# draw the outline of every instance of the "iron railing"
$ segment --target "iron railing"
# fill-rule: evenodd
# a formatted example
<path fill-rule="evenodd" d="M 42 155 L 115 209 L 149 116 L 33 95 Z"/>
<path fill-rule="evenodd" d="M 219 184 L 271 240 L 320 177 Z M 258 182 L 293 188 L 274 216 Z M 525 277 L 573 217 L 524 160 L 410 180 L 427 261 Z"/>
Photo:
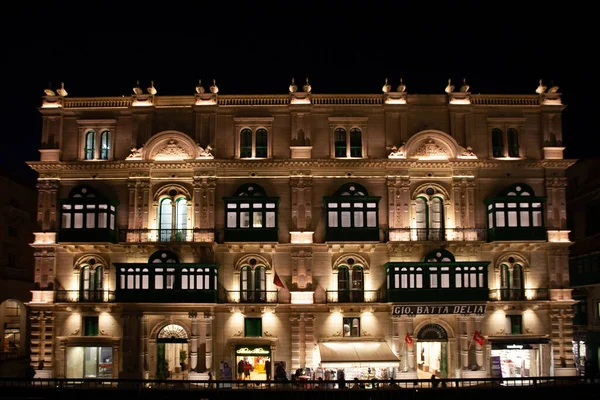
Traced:
<path fill-rule="evenodd" d="M 255 291 L 225 290 L 225 297 L 222 302 L 229 303 L 279 303 L 278 290 L 257 290 Z"/>
<path fill-rule="evenodd" d="M 494 301 L 525 301 L 546 300 L 550 300 L 550 293 L 549 289 L 545 288 L 538 288 L 536 289 L 494 289 L 490 290 L 489 300 Z"/>
<path fill-rule="evenodd" d="M 352 289 L 348 290 L 326 290 L 326 303 L 374 303 L 383 301 L 379 290 L 373 290 Z"/>
<path fill-rule="evenodd" d="M 118 235 L 119 242 L 125 242 L 129 243 L 133 242 L 138 243 L 165 242 L 214 242 L 214 229 L 200 229 L 196 228 L 194 229 L 120 229 Z"/>
<path fill-rule="evenodd" d="M 410 228 L 406 228 L 392 228 L 388 229 L 387 240 L 394 242 L 399 241 L 486 241 L 486 229 L 480 228 Z"/>
<path fill-rule="evenodd" d="M 115 295 L 114 291 L 104 290 L 55 290 L 55 301 L 58 302 L 115 302 Z"/>

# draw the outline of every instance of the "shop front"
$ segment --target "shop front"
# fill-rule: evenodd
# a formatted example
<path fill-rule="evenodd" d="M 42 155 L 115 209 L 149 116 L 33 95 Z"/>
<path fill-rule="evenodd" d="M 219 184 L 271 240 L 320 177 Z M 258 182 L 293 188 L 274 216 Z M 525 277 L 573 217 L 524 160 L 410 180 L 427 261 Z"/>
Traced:
<path fill-rule="evenodd" d="M 332 380 L 336 379 L 343 370 L 345 381 L 352 381 L 355 377 L 360 380 L 371 381 L 372 379 L 385 380 L 392 378 L 400 366 L 400 360 L 385 341 L 355 341 L 351 342 L 341 341 L 331 341 L 329 342 L 322 342 L 318 344 L 321 367 L 328 372 L 326 375 L 330 376 Z"/>
<path fill-rule="evenodd" d="M 491 348 L 491 353 L 490 362 L 496 362 L 496 366 L 499 360 L 501 376 L 505 378 L 518 378 L 542 376 L 542 353 L 543 346 L 549 346 L 549 339 L 496 339 L 490 338 Z M 489 370 L 494 370 L 491 366 Z"/>
<path fill-rule="evenodd" d="M 235 348 L 235 362 L 236 378 L 239 380 L 267 380 L 267 371 L 272 372 L 271 357 L 270 345 L 252 345 L 237 345 Z M 272 379 L 273 375 L 268 374 Z"/>

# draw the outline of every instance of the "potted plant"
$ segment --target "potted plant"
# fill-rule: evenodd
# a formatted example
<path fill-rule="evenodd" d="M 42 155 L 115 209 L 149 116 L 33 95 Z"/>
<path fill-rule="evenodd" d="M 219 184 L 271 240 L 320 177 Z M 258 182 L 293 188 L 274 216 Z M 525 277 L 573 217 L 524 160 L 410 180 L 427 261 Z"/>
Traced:
<path fill-rule="evenodd" d="M 185 362 L 187 359 L 187 351 L 183 350 L 180 350 L 180 361 L 181 371 L 183 372 L 185 369 L 186 364 Z"/>

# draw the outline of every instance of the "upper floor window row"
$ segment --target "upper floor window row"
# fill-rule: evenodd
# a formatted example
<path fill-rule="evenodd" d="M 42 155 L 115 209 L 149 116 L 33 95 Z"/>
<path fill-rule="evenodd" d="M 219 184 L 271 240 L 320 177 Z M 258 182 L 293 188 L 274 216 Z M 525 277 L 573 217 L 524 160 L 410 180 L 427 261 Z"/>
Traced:
<path fill-rule="evenodd" d="M 336 158 L 363 158 L 363 143 L 362 132 L 360 128 L 354 127 L 348 130 L 339 126 L 334 132 L 334 154 Z"/>

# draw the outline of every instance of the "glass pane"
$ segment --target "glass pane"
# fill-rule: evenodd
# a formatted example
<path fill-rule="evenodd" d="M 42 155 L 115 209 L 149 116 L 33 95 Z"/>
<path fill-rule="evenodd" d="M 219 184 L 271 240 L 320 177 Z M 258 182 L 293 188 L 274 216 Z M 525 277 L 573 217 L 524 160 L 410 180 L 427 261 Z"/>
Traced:
<path fill-rule="evenodd" d="M 444 288 L 449 288 L 450 286 L 450 276 L 448 273 L 445 273 L 441 274 L 441 287 Z"/>
<path fill-rule="evenodd" d="M 357 128 L 353 128 L 350 132 L 350 156 L 353 157 L 361 157 L 362 155 L 362 141 L 361 137 L 362 135 L 361 130 Z"/>
<path fill-rule="evenodd" d="M 86 228 L 95 228 L 95 214 L 91 213 L 86 213 Z"/>
<path fill-rule="evenodd" d="M 268 135 L 266 130 L 264 129 L 259 129 L 256 133 L 256 157 L 262 158 L 266 158 L 267 156 L 267 151 Z"/>
<path fill-rule="evenodd" d="M 261 203 L 254 203 L 253 206 L 254 209 L 261 209 L 263 208 L 263 204 Z"/>
<path fill-rule="evenodd" d="M 176 203 L 176 222 L 175 229 L 182 230 L 187 230 L 187 202 L 185 198 L 179 198 Z"/>
<path fill-rule="evenodd" d="M 233 209 L 237 208 L 237 204 L 233 204 L 229 203 L 228 205 L 227 203 L 227 208 L 229 209 Z"/>
<path fill-rule="evenodd" d="M 355 211 L 354 214 L 354 227 L 363 227 L 364 217 L 363 212 L 361 211 Z"/>
<path fill-rule="evenodd" d="M 457 288 L 461 288 L 462 286 L 462 278 L 460 273 L 457 273 L 455 276 L 455 287 Z"/>
<path fill-rule="evenodd" d="M 520 226 L 523 227 L 528 227 L 529 225 L 529 212 L 527 211 L 521 211 L 520 214 Z"/>
<path fill-rule="evenodd" d="M 250 225 L 250 213 L 248 212 L 241 212 L 240 215 L 240 227 L 243 228 L 248 228 Z"/>
<path fill-rule="evenodd" d="M 273 203 L 266 203 L 266 208 L 270 209 L 274 209 L 275 208 L 275 204 Z"/>
<path fill-rule="evenodd" d="M 266 215 L 266 227 L 269 228 L 274 228 L 275 226 L 275 212 L 267 212 Z"/>
<path fill-rule="evenodd" d="M 336 128 L 334 135 L 335 157 L 347 157 L 346 135 L 346 131 L 342 128 Z"/>
<path fill-rule="evenodd" d="M 74 216 L 74 228 L 79 229 L 83 227 L 83 214 L 81 213 L 75 213 Z"/>
<path fill-rule="evenodd" d="M 496 211 L 496 227 L 505 227 L 505 213 L 502 211 Z"/>
<path fill-rule="evenodd" d="M 240 158 L 252 158 L 252 131 L 249 129 L 243 129 L 240 134 Z"/>
<path fill-rule="evenodd" d="M 511 227 L 517 227 L 518 225 L 517 216 L 517 212 L 515 211 L 509 211 L 508 214 L 508 226 Z"/>
<path fill-rule="evenodd" d="M 351 213 L 347 211 L 343 211 L 345 212 L 341 212 L 341 227 L 350 227 L 351 225 Z"/>
<path fill-rule="evenodd" d="M 108 214 L 104 212 L 98 214 L 98 228 L 107 228 L 108 226 Z"/>
<path fill-rule="evenodd" d="M 335 211 L 329 211 L 328 214 L 328 226 L 331 227 L 338 227 L 338 213 Z"/>
<path fill-rule="evenodd" d="M 172 228 L 172 203 L 171 199 L 163 199 L 160 204 L 159 226 L 161 230 L 168 230 L 170 235 L 170 231 Z"/>
<path fill-rule="evenodd" d="M 367 227 L 377 227 L 377 212 L 373 211 L 368 211 L 367 214 Z"/>
<path fill-rule="evenodd" d="M 494 227 L 493 222 L 493 215 L 494 214 L 490 213 L 488 215 L 488 220 L 489 228 L 493 228 Z"/>
<path fill-rule="evenodd" d="M 539 227 L 543 226 L 542 225 L 542 215 L 541 211 L 533 211 L 532 214 L 532 226 Z"/>
<path fill-rule="evenodd" d="M 100 158 L 107 161 L 108 157 L 110 148 L 110 132 L 108 131 L 104 131 L 101 135 L 101 153 Z"/>
<path fill-rule="evenodd" d="M 250 204 L 248 203 L 242 203 L 241 205 L 240 203 L 240 208 L 244 209 L 248 209 L 250 208 Z"/>
<path fill-rule="evenodd" d="M 437 288 L 438 278 L 438 276 L 434 274 L 431 274 L 430 277 L 430 288 Z"/>
<path fill-rule="evenodd" d="M 66 229 L 70 229 L 71 227 L 71 214 L 69 213 L 63 213 L 62 216 L 62 223 L 61 221 L 62 228 Z"/>
<path fill-rule="evenodd" d="M 163 275 L 156 275 L 155 278 L 155 289 L 162 290 L 163 288 Z"/>
<path fill-rule="evenodd" d="M 227 215 L 227 228 L 235 228 L 237 227 L 236 222 L 236 215 L 238 215 L 234 212 L 228 212 Z"/>
<path fill-rule="evenodd" d="M 253 212 L 253 228 L 261 228 L 263 227 L 263 223 L 262 218 L 263 220 L 263 216 L 262 212 Z"/>

